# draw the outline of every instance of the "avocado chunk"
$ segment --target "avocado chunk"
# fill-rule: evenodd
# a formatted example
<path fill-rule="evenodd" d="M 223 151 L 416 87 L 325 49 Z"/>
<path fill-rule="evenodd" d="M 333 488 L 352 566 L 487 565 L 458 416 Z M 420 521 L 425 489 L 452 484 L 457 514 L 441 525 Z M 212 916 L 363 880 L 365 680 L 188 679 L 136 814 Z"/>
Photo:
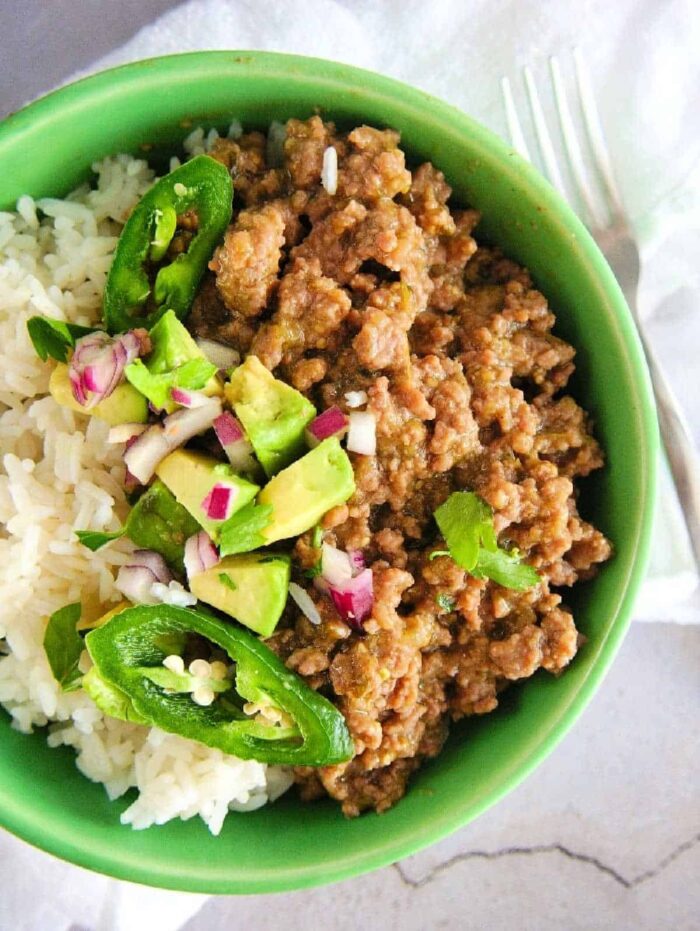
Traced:
<path fill-rule="evenodd" d="M 229 517 L 254 499 L 259 489 L 258 486 L 236 474 L 231 466 L 199 452 L 178 449 L 162 460 L 155 473 L 170 490 L 178 501 L 195 519 L 214 541 L 218 540 L 220 529 L 224 521 L 208 518 L 202 504 L 215 485 L 222 484 L 232 487 L 234 496 Z"/>
<path fill-rule="evenodd" d="M 272 505 L 273 509 L 270 523 L 261 531 L 266 543 L 297 536 L 316 524 L 328 510 L 345 502 L 355 491 L 354 475 L 352 465 L 336 436 L 323 441 L 314 449 L 275 476 L 262 490 L 258 497 L 258 505 Z"/>
<path fill-rule="evenodd" d="M 131 385 L 125 382 L 117 386 L 111 394 L 102 401 L 90 408 L 84 407 L 74 398 L 66 364 L 59 363 L 51 375 L 49 386 L 50 393 L 57 403 L 79 413 L 96 417 L 105 421 L 112 426 L 124 423 L 145 423 L 148 418 L 148 410 L 147 399 Z"/>
<path fill-rule="evenodd" d="M 192 577 L 189 582 L 191 592 L 201 601 L 229 615 L 247 627 L 264 637 L 268 637 L 273 633 L 286 604 L 290 577 L 291 561 L 288 555 L 267 553 L 252 553 L 226 557 L 215 566 Z"/>
<path fill-rule="evenodd" d="M 177 407 L 171 393 L 173 388 L 202 391 L 207 395 L 223 393 L 216 373 L 216 366 L 208 360 L 173 311 L 169 310 L 152 328 L 149 333 L 153 349 L 145 360 L 137 359 L 125 367 L 125 375 L 128 381 L 157 408 L 171 414 Z"/>
<path fill-rule="evenodd" d="M 273 476 L 303 454 L 306 448 L 304 437 L 305 426 L 317 415 L 314 406 L 298 391 L 273 376 L 262 364 L 256 356 L 248 356 L 243 364 L 235 370 L 224 390 L 227 401 L 232 405 L 247 434 L 256 454 L 268 477 Z"/>

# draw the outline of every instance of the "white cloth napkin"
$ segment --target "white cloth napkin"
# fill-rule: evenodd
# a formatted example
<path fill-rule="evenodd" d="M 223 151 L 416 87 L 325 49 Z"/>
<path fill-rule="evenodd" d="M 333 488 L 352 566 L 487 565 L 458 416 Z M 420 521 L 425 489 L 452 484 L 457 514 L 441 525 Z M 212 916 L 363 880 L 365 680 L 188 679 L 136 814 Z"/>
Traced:
<path fill-rule="evenodd" d="M 700 342 L 700 145 L 698 93 L 700 86 L 700 19 L 683 0 L 633 0 L 570 2 L 563 0 L 393 0 L 381 3 L 363 0 L 189 0 L 144 29 L 126 45 L 95 64 L 91 71 L 149 56 L 199 49 L 249 49 L 276 50 L 336 59 L 392 75 L 452 102 L 503 136 L 507 136 L 499 86 L 501 75 L 509 75 L 525 111 L 520 69 L 529 63 L 545 87 L 548 55 L 557 54 L 567 71 L 571 46 L 580 46 L 591 70 L 620 183 L 642 245 L 643 275 L 640 302 L 675 386 L 700 438 L 700 413 L 695 402 L 700 384 L 695 356 Z M 0 925 L 28 931 L 67 930 L 70 926 L 105 931 L 177 931 L 199 908 L 205 897 L 160 892 L 78 872 L 5 836 L 0 839 L 0 859 L 17 865 L 0 909 Z M 635 612 L 639 620 L 700 621 L 698 601 L 691 596 L 698 583 L 679 506 L 668 472 L 664 467 L 651 571 Z M 45 890 L 40 901 L 31 893 L 36 887 Z"/>
<path fill-rule="evenodd" d="M 700 340 L 700 276 L 696 259 L 700 242 L 700 135 L 697 122 L 700 67 L 692 45 L 700 30 L 700 21 L 681 0 L 659 4 L 637 0 L 566 2 L 559 0 L 516 0 L 509 2 L 440 0 L 251 0 L 190 0 L 141 31 L 131 42 L 95 64 L 95 69 L 152 55 L 207 48 L 247 48 L 284 51 L 336 59 L 389 74 L 448 100 L 507 138 L 499 77 L 509 75 L 524 113 L 526 107 L 521 76 L 522 65 L 530 64 L 544 87 L 548 87 L 547 59 L 552 53 L 560 57 L 564 73 L 571 72 L 570 48 L 580 46 L 591 70 L 624 198 L 642 244 L 644 271 L 639 301 L 689 414 L 695 414 L 695 435 L 700 438 L 700 420 L 694 400 L 700 381 L 695 356 Z M 677 496 L 664 461 L 651 567 L 634 615 L 641 620 L 700 621 L 698 578 Z"/>

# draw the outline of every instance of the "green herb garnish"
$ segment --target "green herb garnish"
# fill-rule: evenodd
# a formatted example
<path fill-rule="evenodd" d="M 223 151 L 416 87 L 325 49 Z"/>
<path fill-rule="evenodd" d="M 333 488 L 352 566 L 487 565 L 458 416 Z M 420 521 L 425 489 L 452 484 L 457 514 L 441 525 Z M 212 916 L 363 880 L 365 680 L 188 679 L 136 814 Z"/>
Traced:
<path fill-rule="evenodd" d="M 493 524 L 493 512 L 490 506 L 473 492 L 454 492 L 433 514 L 449 549 L 449 555 L 459 566 L 478 578 L 490 578 L 504 587 L 516 590 L 526 590 L 541 580 L 534 568 L 522 562 L 520 554 L 515 550 L 509 551 L 498 546 Z M 431 554 L 431 559 L 439 555 L 446 555 L 443 550 Z"/>
<path fill-rule="evenodd" d="M 64 692 L 79 688 L 81 676 L 78 666 L 84 646 L 83 641 L 76 628 L 81 616 L 81 603 L 77 602 L 66 606 L 53 613 L 50 618 L 44 636 L 43 644 L 52 673 Z"/>
<path fill-rule="evenodd" d="M 39 316 L 33 316 L 27 322 L 27 330 L 35 350 L 43 362 L 49 357 L 61 362 L 67 362 L 68 349 L 73 349 L 77 340 L 86 335 L 95 332 L 95 328 L 87 327 Z"/>
<path fill-rule="evenodd" d="M 230 575 L 224 572 L 220 572 L 222 573 L 218 573 L 218 578 L 221 582 L 223 584 L 232 591 L 236 591 L 238 587 L 235 581 L 231 577 Z"/>
<path fill-rule="evenodd" d="M 317 524 L 314 528 L 312 534 L 311 546 L 315 549 L 320 549 L 323 542 L 324 532 L 321 526 Z"/>

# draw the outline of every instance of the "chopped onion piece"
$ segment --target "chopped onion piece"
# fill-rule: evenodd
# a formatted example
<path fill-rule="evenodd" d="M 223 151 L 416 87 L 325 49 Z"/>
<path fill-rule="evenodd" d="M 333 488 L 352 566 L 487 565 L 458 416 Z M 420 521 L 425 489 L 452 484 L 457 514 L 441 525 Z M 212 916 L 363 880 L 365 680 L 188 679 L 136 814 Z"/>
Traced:
<path fill-rule="evenodd" d="M 245 438 L 245 435 L 242 426 L 235 416 L 228 411 L 225 411 L 216 418 L 213 424 L 217 437 L 223 447 L 224 447 Z"/>
<path fill-rule="evenodd" d="M 153 572 L 145 566 L 130 565 L 120 567 L 115 583 L 117 589 L 127 598 L 135 604 L 155 604 L 159 601 L 152 593 L 151 588 L 158 580 Z"/>
<path fill-rule="evenodd" d="M 252 446 L 246 437 L 240 422 L 229 411 L 224 411 L 213 423 L 214 429 L 230 463 L 237 472 L 254 473 L 257 467 Z"/>
<path fill-rule="evenodd" d="M 343 551 L 324 542 L 321 548 L 321 574 L 324 580 L 331 585 L 341 585 L 352 578 L 352 566 L 348 554 Z"/>
<path fill-rule="evenodd" d="M 76 341 L 74 352 L 69 364 L 69 378 L 76 401 L 89 410 L 110 395 L 121 381 L 125 366 L 139 356 L 150 351 L 151 345 L 149 336 L 145 330 L 134 330 L 113 338 L 103 331 L 98 331 L 85 336 Z"/>
<path fill-rule="evenodd" d="M 363 390 L 359 390 L 346 392 L 344 396 L 348 407 L 352 409 L 364 406 L 368 400 L 367 392 Z"/>
<path fill-rule="evenodd" d="M 335 195 L 337 191 L 338 179 L 338 166 L 337 151 L 332 145 L 324 149 L 321 176 L 321 183 L 326 192 L 331 195 Z"/>
<path fill-rule="evenodd" d="M 205 531 L 200 532 L 188 538 L 185 544 L 184 563 L 188 579 L 216 565 L 221 560 L 211 540 Z"/>
<path fill-rule="evenodd" d="M 209 361 L 219 369 L 225 371 L 240 363 L 240 353 L 236 350 L 222 343 L 212 340 L 201 338 L 196 340 L 197 345 Z"/>
<path fill-rule="evenodd" d="M 173 577 L 162 555 L 152 550 L 142 549 L 138 549 L 132 555 L 132 562 L 128 565 L 139 566 L 145 566 L 154 574 L 156 581 L 163 583 L 167 583 L 171 581 Z"/>
<path fill-rule="evenodd" d="M 365 568 L 365 563 L 364 556 L 361 550 L 357 549 L 349 549 L 347 553 L 353 572 L 355 576 Z"/>
<path fill-rule="evenodd" d="M 124 455 L 124 460 L 129 474 L 141 483 L 146 484 L 150 481 L 159 463 L 171 450 L 171 446 L 160 424 L 154 424 L 144 432 L 129 446 Z"/>
<path fill-rule="evenodd" d="M 171 389 L 172 399 L 178 404 L 186 408 L 192 408 L 204 406 L 210 402 L 211 398 L 200 391 L 196 391 L 184 389 L 177 387 Z"/>
<path fill-rule="evenodd" d="M 238 495 L 238 489 L 230 484 L 224 483 L 216 483 L 200 504 L 208 519 L 220 521 L 227 520 L 231 515 L 233 506 Z"/>
<path fill-rule="evenodd" d="M 194 436 L 211 428 L 215 419 L 222 413 L 221 401 L 217 398 L 208 398 L 206 404 L 188 409 L 181 409 L 165 418 L 163 425 L 164 434 L 172 449 L 182 445 Z"/>
<path fill-rule="evenodd" d="M 334 406 L 329 408 L 316 417 L 307 427 L 305 431 L 305 435 L 307 443 L 311 448 L 315 448 L 321 441 L 333 436 L 341 436 L 346 430 L 348 426 L 348 418 L 338 407 Z"/>
<path fill-rule="evenodd" d="M 316 606 L 308 594 L 302 587 L 292 581 L 289 585 L 289 594 L 307 619 L 314 625 L 320 624 L 322 619 Z"/>
<path fill-rule="evenodd" d="M 376 420 L 373 413 L 353 411 L 349 416 L 349 427 L 347 439 L 347 449 L 352 452 L 365 455 L 376 455 Z"/>
<path fill-rule="evenodd" d="M 148 424 L 138 423 L 123 423 L 112 427 L 109 431 L 107 440 L 109 444 L 126 443 L 134 439 L 142 433 L 148 428 Z"/>
<path fill-rule="evenodd" d="M 371 613 L 373 605 L 373 579 L 372 570 L 368 568 L 340 586 L 330 585 L 328 591 L 341 618 L 352 627 L 361 631 L 363 623 Z"/>

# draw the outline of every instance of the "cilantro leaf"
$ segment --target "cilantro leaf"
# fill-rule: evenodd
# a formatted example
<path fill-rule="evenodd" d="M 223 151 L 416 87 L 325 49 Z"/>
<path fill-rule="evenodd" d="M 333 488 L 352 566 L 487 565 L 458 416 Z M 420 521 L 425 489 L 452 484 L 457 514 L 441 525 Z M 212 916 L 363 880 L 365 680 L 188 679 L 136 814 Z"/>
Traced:
<path fill-rule="evenodd" d="M 540 576 L 533 567 L 520 561 L 520 556 L 513 552 L 499 548 L 494 552 L 484 549 L 480 551 L 477 564 L 472 573 L 477 578 L 488 577 L 503 587 L 519 591 L 523 591 L 537 584 L 540 580 Z"/>
<path fill-rule="evenodd" d="M 232 579 L 230 575 L 224 572 L 219 572 L 218 577 L 219 581 L 232 591 L 236 591 L 238 588 L 236 582 Z"/>
<path fill-rule="evenodd" d="M 66 362 L 68 350 L 74 348 L 76 341 L 83 336 L 95 332 L 95 328 L 87 327 L 40 316 L 33 316 L 27 322 L 27 330 L 35 350 L 43 361 L 50 357 L 62 362 Z"/>
<path fill-rule="evenodd" d="M 265 544 L 265 539 L 260 532 L 269 525 L 273 510 L 272 505 L 259 505 L 251 502 L 231 516 L 220 528 L 220 553 L 222 557 L 228 555 L 249 552 Z"/>
<path fill-rule="evenodd" d="M 456 563 L 467 571 L 471 571 L 477 563 L 484 524 L 492 526 L 490 508 L 473 492 L 454 492 L 434 513 L 435 520 L 448 546 L 450 554 Z"/>
<path fill-rule="evenodd" d="M 489 578 L 506 588 L 522 591 L 538 583 L 540 578 L 534 568 L 521 562 L 520 554 L 515 550 L 509 551 L 499 547 L 493 523 L 493 512 L 490 506 L 473 492 L 454 492 L 433 514 L 449 549 L 449 554 L 442 550 L 431 553 L 429 559 L 448 554 L 459 566 L 478 578 Z"/>
<path fill-rule="evenodd" d="M 126 532 L 127 528 L 125 526 L 114 532 L 105 532 L 86 530 L 77 530 L 75 533 L 80 542 L 93 552 L 98 550 L 107 544 L 122 537 Z"/>
<path fill-rule="evenodd" d="M 44 636 L 43 644 L 52 673 L 64 692 L 79 688 L 81 676 L 78 666 L 84 646 L 83 640 L 78 633 L 76 628 L 81 616 L 81 602 L 67 605 L 52 614 L 49 620 Z"/>

